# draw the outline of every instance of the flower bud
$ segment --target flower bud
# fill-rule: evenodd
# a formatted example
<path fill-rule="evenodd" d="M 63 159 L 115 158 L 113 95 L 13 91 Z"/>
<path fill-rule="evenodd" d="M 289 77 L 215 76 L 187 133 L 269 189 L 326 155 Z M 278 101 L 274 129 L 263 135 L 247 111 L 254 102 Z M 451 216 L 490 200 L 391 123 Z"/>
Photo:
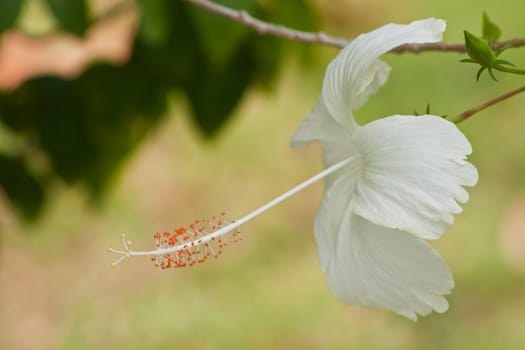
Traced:
<path fill-rule="evenodd" d="M 490 68 L 494 66 L 496 60 L 496 56 L 490 47 L 486 42 L 470 33 L 468 31 L 464 31 L 466 49 L 468 54 L 475 62 L 480 64 L 483 68 Z"/>

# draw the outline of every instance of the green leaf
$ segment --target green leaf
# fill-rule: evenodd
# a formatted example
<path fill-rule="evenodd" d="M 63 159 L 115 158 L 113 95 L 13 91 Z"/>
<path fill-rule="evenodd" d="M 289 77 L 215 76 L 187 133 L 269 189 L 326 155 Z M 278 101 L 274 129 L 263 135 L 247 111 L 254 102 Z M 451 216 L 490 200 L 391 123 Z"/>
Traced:
<path fill-rule="evenodd" d="M 212 136 L 216 134 L 219 129 L 227 120 L 231 115 L 253 78 L 256 66 L 248 45 L 236 54 L 228 64 L 221 68 L 217 68 L 204 63 L 193 72 L 194 78 L 186 88 L 193 112 L 195 122 L 201 131 L 207 136 Z"/>
<path fill-rule="evenodd" d="M 481 67 L 478 71 L 476 75 L 476 81 L 479 81 L 479 79 L 481 75 L 487 68 L 485 67 Z"/>
<path fill-rule="evenodd" d="M 0 34 L 7 29 L 13 27 L 17 20 L 21 8 L 22 0 L 0 0 Z"/>
<path fill-rule="evenodd" d="M 192 80 L 193 76 L 192 72 L 196 63 L 202 55 L 202 49 L 195 33 L 188 15 L 183 7 L 182 1 L 168 1 L 166 12 L 170 25 L 166 40 L 157 44 L 149 42 L 142 37 L 138 37 L 134 45 L 133 56 L 133 60 L 137 66 L 142 66 L 142 70 L 151 76 L 150 81 L 160 84 L 165 84 L 171 87 L 178 87 Z"/>
<path fill-rule="evenodd" d="M 506 65 L 513 67 L 515 67 L 517 66 L 510 61 L 501 59 L 497 59 L 495 63 L 497 64 Z"/>
<path fill-rule="evenodd" d="M 82 182 L 96 195 L 103 192 L 110 180 L 129 153 L 159 120 L 166 108 L 166 92 L 164 84 L 151 84 L 151 77 L 143 68 L 142 64 L 132 62 L 123 68 L 106 65 L 98 65 L 92 67 L 76 80 L 66 80 L 50 77 L 43 77 L 26 82 L 23 86 L 7 96 L 0 96 L 0 114 L 7 127 L 31 136 L 48 157 L 56 175 L 70 183 Z"/>
<path fill-rule="evenodd" d="M 512 45 L 508 44 L 506 44 L 497 50 L 495 52 L 496 57 L 499 57 L 503 52 L 512 47 Z"/>
<path fill-rule="evenodd" d="M 488 68 L 488 72 L 490 76 L 494 81 L 498 81 L 495 76 L 493 72 L 492 68 Z"/>
<path fill-rule="evenodd" d="M 289 45 L 276 38 L 259 36 L 248 28 L 205 12 L 182 1 L 155 0 L 156 4 L 140 0 L 144 9 L 148 8 L 159 16 L 163 13 L 166 19 L 149 17 L 155 30 L 138 36 L 133 44 L 132 56 L 128 62 L 118 67 L 105 64 L 93 65 L 76 78 L 39 77 L 28 81 L 14 91 L 0 93 L 0 117 L 2 124 L 30 140 L 31 144 L 49 160 L 49 178 L 57 177 L 69 183 L 82 183 L 93 195 L 102 194 L 130 154 L 166 114 L 167 96 L 177 89 L 186 95 L 193 111 L 193 121 L 204 135 L 216 135 L 229 119 L 247 90 L 257 83 L 268 82 L 279 68 L 287 50 L 308 47 L 301 44 Z M 253 15 L 268 21 L 294 26 L 295 21 L 275 20 L 280 6 L 288 8 L 291 16 L 299 21 L 303 15 L 300 5 L 274 0 L 262 1 L 250 0 L 230 0 L 234 7 L 249 10 Z M 200 22 L 189 11 L 200 11 L 201 21 L 225 21 L 224 27 Z M 63 0 L 62 5 L 77 0 Z M 42 0 L 59 4 L 59 0 Z M 234 26 L 233 34 L 228 32 Z M 302 5 L 304 0 L 296 1 Z"/>
<path fill-rule="evenodd" d="M 46 0 L 53 14 L 57 20 L 61 28 L 78 36 L 83 36 L 88 26 L 88 6 L 86 0 Z"/>
<path fill-rule="evenodd" d="M 0 186 L 7 195 L 9 199 L 24 216 L 29 219 L 33 219 L 36 217 L 43 205 L 45 197 L 44 191 L 40 182 L 29 170 L 20 158 L 9 157 L 0 153 Z"/>
<path fill-rule="evenodd" d="M 483 15 L 483 24 L 482 26 L 483 38 L 487 40 L 490 46 L 495 42 L 501 37 L 501 31 L 499 27 L 493 22 L 489 19 L 488 15 L 484 12 Z"/>
<path fill-rule="evenodd" d="M 174 16 L 170 12 L 170 7 L 168 2 L 173 0 L 136 0 L 137 3 L 140 9 L 141 15 L 139 33 L 139 38 L 149 45 L 157 46 L 163 43 L 167 40 L 171 28 L 170 25 L 170 16 Z"/>
<path fill-rule="evenodd" d="M 255 35 L 253 30 L 241 24 L 220 16 L 209 13 L 200 8 L 191 5 L 188 8 L 188 13 L 192 21 L 197 36 L 206 55 L 216 64 L 222 65 L 230 59 L 237 51 L 246 37 L 251 34 Z M 219 0 L 214 2 L 224 5 L 230 8 L 248 11 L 249 13 L 254 14 L 257 7 L 257 0 Z"/>
<path fill-rule="evenodd" d="M 286 25 L 288 27 L 305 31 L 314 31 L 317 29 L 315 25 L 315 17 L 311 6 L 307 0 L 282 1 L 283 0 L 268 0 L 269 6 L 267 6 L 263 9 L 269 8 L 268 15 L 260 18 L 266 21 L 273 23 Z"/>

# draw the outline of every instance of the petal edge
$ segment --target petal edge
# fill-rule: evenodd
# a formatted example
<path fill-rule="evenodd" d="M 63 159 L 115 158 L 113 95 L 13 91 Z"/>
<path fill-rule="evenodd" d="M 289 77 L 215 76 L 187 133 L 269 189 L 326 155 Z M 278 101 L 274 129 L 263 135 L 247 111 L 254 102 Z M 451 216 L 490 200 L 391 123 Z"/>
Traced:
<path fill-rule="evenodd" d="M 439 255 L 423 240 L 405 232 L 378 226 L 359 216 L 351 214 L 344 217 L 344 222 L 337 234 L 337 242 L 334 254 L 327 267 L 327 280 L 329 288 L 336 297 L 345 303 L 390 310 L 413 320 L 417 320 L 417 315 L 425 316 L 434 311 L 441 313 L 448 309 L 448 302 L 443 295 L 449 294 L 454 284 L 449 268 Z"/>
<path fill-rule="evenodd" d="M 463 211 L 457 202 L 463 203 L 468 200 L 468 194 L 462 186 L 473 186 L 477 182 L 478 176 L 476 168 L 464 159 L 472 150 L 470 143 L 454 124 L 439 117 L 430 115 L 417 117 L 397 115 L 377 120 L 362 127 L 355 133 L 354 141 L 360 150 L 364 165 L 362 173 L 350 198 L 350 210 L 379 225 L 403 230 L 425 239 L 435 239 L 445 232 L 453 221 L 453 215 Z"/>
<path fill-rule="evenodd" d="M 377 68 L 377 60 L 383 54 L 400 45 L 411 43 L 419 43 L 436 42 L 441 40 L 442 34 L 446 27 L 446 21 L 439 19 L 430 18 L 416 21 L 406 25 L 396 24 L 388 24 L 370 32 L 360 35 L 346 46 L 328 66 L 323 83 L 321 99 L 330 115 L 340 124 L 348 128 L 354 128 L 356 125 L 351 112 L 359 107 L 372 92 L 383 84 L 377 84 L 378 80 L 374 77 L 378 71 L 385 71 Z M 371 86 L 372 81 L 376 83 Z"/>

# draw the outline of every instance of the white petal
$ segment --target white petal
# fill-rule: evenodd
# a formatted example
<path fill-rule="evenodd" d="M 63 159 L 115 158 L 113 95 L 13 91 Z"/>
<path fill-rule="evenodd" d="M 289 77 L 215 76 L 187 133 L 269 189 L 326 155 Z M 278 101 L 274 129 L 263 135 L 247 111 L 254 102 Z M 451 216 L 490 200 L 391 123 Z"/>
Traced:
<path fill-rule="evenodd" d="M 350 132 L 336 122 L 333 118 L 331 118 L 323 103 L 319 102 L 307 117 L 299 126 L 291 140 L 291 148 L 302 148 L 314 141 L 318 141 L 332 143 L 338 143 L 347 141 L 350 142 Z"/>
<path fill-rule="evenodd" d="M 333 218 L 338 217 L 342 217 L 342 211 L 346 209 L 345 203 L 334 204 L 330 206 L 330 201 L 325 197 L 321 205 L 318 210 L 314 226 L 315 238 L 316 239 L 319 263 L 322 270 L 326 271 L 329 262 L 335 250 L 336 236 L 338 224 Z M 331 210 L 339 211 L 339 213 L 331 212 Z M 328 194 L 329 190 L 325 193 Z"/>
<path fill-rule="evenodd" d="M 348 211 L 348 198 L 354 185 L 349 182 L 347 177 L 340 176 L 335 178 L 334 187 L 327 183 L 325 186 L 325 192 L 323 200 L 317 214 L 314 229 L 318 250 L 319 262 L 322 270 L 325 271 L 332 256 L 335 250 L 337 234 L 342 223 L 343 218 Z M 357 175 L 352 178 L 357 179 Z"/>
<path fill-rule="evenodd" d="M 291 143 L 291 148 L 301 148 L 316 140 L 320 141 L 323 151 L 323 158 L 325 166 L 328 167 L 336 163 L 359 153 L 357 147 L 353 144 L 350 131 L 340 125 L 332 118 L 328 114 L 322 103 L 318 103 L 314 109 L 306 119 L 301 124 L 292 138 Z M 357 165 L 354 163 L 330 175 L 325 178 L 325 188 L 329 188 L 331 183 L 343 173 L 352 173 Z"/>
<path fill-rule="evenodd" d="M 373 72 L 370 82 L 366 84 L 364 90 L 360 94 L 356 95 L 354 102 L 353 100 L 352 110 L 356 110 L 366 102 L 369 96 L 373 94 L 381 87 L 385 84 L 388 78 L 391 68 L 387 63 L 377 60 L 374 67 L 368 71 Z"/>
<path fill-rule="evenodd" d="M 388 72 L 386 65 L 378 62 L 379 56 L 400 45 L 410 43 L 416 43 L 435 42 L 441 40 L 442 34 L 446 26 L 443 20 L 431 18 L 413 22 L 407 25 L 388 24 L 373 31 L 359 36 L 344 48 L 334 60 L 328 66 L 324 80 L 321 101 L 325 106 L 330 115 L 341 124 L 349 128 L 355 127 L 355 122 L 352 116 L 351 112 L 362 104 L 366 98 L 385 82 Z"/>
<path fill-rule="evenodd" d="M 453 215 L 463 211 L 457 202 L 467 202 L 468 194 L 463 187 L 477 184 L 478 176 L 476 168 L 464 160 L 472 150 L 468 141 L 454 124 L 439 117 L 427 115 L 418 117 L 410 116 L 394 116 L 374 121 L 356 130 L 353 140 L 358 147 L 362 158 L 362 172 L 355 186 L 354 174 L 348 175 L 346 183 L 340 182 L 341 186 L 353 186 L 353 191 L 349 199 L 351 211 L 379 225 L 400 229 L 426 239 L 437 239 L 449 226 L 453 221 Z"/>
<path fill-rule="evenodd" d="M 359 216 L 348 213 L 342 217 L 331 216 L 331 220 L 340 221 L 339 228 L 336 233 L 335 249 L 329 260 L 327 267 L 327 280 L 329 288 L 336 297 L 346 303 L 390 310 L 414 320 L 420 315 L 427 315 L 434 310 L 441 313 L 448 309 L 448 301 L 442 296 L 449 293 L 454 286 L 451 274 L 447 265 L 435 251 L 423 240 L 405 232 L 378 226 Z M 324 232 L 330 236 L 334 233 Z"/>

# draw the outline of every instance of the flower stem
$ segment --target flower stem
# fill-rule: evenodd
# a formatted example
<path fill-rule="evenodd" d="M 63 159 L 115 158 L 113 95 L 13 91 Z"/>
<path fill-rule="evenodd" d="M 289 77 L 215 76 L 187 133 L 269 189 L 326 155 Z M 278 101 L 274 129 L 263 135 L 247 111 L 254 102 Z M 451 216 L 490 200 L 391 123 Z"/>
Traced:
<path fill-rule="evenodd" d="M 489 107 L 505 100 L 513 96 L 525 91 L 525 85 L 490 100 L 483 103 L 482 104 L 467 110 L 458 115 L 452 122 L 456 124 L 461 122 L 480 111 L 481 111 Z"/>
<path fill-rule="evenodd" d="M 329 167 L 308 179 L 267 203 L 259 208 L 221 228 L 211 233 L 192 242 L 185 242 L 184 244 L 173 246 L 166 248 L 160 248 L 149 251 L 135 251 L 131 249 L 123 237 L 123 243 L 125 250 L 117 250 L 110 248 L 109 251 L 126 257 L 130 256 L 161 255 L 174 253 L 187 248 L 187 246 L 195 246 L 204 244 L 214 239 L 224 235 L 231 231 L 236 229 L 241 225 L 253 219 L 264 212 L 285 200 L 298 192 L 349 164 L 356 157 L 350 157 L 339 162 Z"/>
<path fill-rule="evenodd" d="M 525 75 L 525 71 L 516 68 L 503 66 L 504 65 L 497 65 L 493 67 L 495 68 L 494 69 L 504 72 L 521 75 Z"/>

